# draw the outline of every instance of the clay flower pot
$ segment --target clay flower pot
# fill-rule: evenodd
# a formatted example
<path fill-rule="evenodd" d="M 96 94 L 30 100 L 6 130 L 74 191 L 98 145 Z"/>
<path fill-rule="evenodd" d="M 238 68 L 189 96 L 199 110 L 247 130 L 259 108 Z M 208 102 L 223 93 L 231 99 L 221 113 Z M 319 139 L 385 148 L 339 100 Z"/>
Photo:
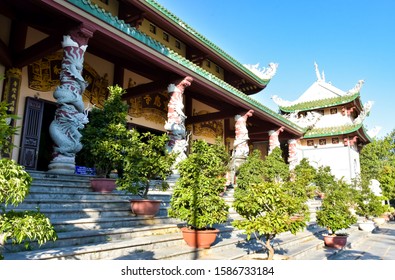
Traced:
<path fill-rule="evenodd" d="M 185 241 L 190 247 L 197 248 L 210 248 L 212 243 L 216 240 L 217 235 L 219 231 L 220 230 L 216 229 L 196 230 L 187 228 L 188 227 L 182 227 L 181 230 Z"/>
<path fill-rule="evenodd" d="M 106 193 L 111 193 L 116 187 L 116 181 L 115 179 L 107 178 L 92 178 L 91 181 L 91 186 L 93 190 L 93 191 L 97 192 Z"/>
<path fill-rule="evenodd" d="M 341 249 L 346 246 L 347 242 L 347 235 L 324 235 L 324 242 L 325 246 L 330 247 L 337 249 Z"/>
<path fill-rule="evenodd" d="M 131 204 L 131 209 L 134 214 L 138 216 L 154 217 L 159 211 L 160 210 L 161 200 L 143 199 L 132 199 L 134 200 L 130 200 Z"/>

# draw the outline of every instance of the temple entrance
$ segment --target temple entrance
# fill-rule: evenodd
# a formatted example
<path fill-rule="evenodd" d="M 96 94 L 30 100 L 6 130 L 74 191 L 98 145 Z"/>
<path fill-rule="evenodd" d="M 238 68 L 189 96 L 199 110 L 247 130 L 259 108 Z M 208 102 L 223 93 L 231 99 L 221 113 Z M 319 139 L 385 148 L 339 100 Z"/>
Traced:
<path fill-rule="evenodd" d="M 49 127 L 54 117 L 55 111 L 57 107 L 56 103 L 44 100 L 27 97 L 25 105 L 24 119 L 22 127 L 21 147 L 19 159 L 19 164 L 23 165 L 26 169 L 30 170 L 47 171 L 49 164 L 52 159 L 52 152 L 53 142 L 49 132 Z"/>

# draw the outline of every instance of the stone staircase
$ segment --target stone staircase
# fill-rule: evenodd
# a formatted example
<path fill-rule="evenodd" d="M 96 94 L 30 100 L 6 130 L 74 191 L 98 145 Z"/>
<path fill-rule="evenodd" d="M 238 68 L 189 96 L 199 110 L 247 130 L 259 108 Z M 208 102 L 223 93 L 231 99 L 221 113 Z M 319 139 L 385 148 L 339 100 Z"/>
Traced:
<path fill-rule="evenodd" d="M 231 208 L 228 223 L 216 226 L 221 231 L 216 241 L 210 249 L 195 249 L 186 245 L 183 239 L 179 228 L 183 225 L 180 221 L 168 217 L 167 212 L 171 196 L 171 191 L 165 192 L 151 191 L 149 197 L 162 200 L 161 209 L 157 216 L 152 218 L 135 216 L 130 209 L 130 199 L 136 197 L 119 191 L 107 194 L 97 193 L 91 190 L 89 177 L 69 175 L 56 175 L 43 172 L 30 172 L 33 178 L 33 183 L 28 196 L 22 204 L 14 208 L 8 205 L 7 210 L 13 209 L 20 211 L 38 209 L 48 217 L 55 228 L 58 238 L 55 242 L 51 241 L 39 247 L 36 242 L 32 242 L 29 251 L 22 245 L 5 244 L 3 254 L 6 260 L 35 260 L 58 259 L 93 260 L 105 259 L 118 260 L 157 259 L 175 260 L 186 259 L 241 259 L 264 252 L 261 246 L 253 237 L 248 243 L 244 234 L 230 225 L 233 220 L 241 217 Z M 308 203 L 312 213 L 312 221 L 305 230 L 295 235 L 285 233 L 278 235 L 274 243 L 277 253 L 292 259 L 312 259 L 323 246 L 323 242 L 320 236 L 324 230 L 316 226 L 314 214 L 319 204 L 316 200 Z M 231 205 L 233 201 L 233 189 L 229 189 L 222 197 Z M 171 186 L 175 182 L 169 182 Z"/>

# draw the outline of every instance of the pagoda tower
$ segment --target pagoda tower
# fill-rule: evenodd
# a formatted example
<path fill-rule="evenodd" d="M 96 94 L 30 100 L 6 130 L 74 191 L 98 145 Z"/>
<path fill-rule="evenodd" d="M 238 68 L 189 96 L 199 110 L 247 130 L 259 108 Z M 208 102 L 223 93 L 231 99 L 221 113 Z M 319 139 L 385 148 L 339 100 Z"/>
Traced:
<path fill-rule="evenodd" d="M 349 182 L 360 173 L 360 166 L 359 153 L 362 147 L 370 142 L 373 135 L 369 135 L 364 126 L 363 122 L 370 112 L 373 102 L 370 101 L 363 105 L 361 101 L 360 91 L 364 81 L 360 79 L 353 89 L 346 91 L 340 90 L 325 80 L 325 74 L 319 72 L 316 62 L 315 67 L 317 79 L 296 101 L 286 101 L 276 96 L 272 97 L 273 101 L 279 106 L 279 112 L 286 118 L 305 129 L 305 133 L 301 138 L 288 141 L 289 155 L 289 161 L 291 168 L 297 164 L 303 158 L 309 159 L 310 164 L 316 167 L 321 166 L 330 166 L 333 175 L 340 179 L 342 177 Z"/>

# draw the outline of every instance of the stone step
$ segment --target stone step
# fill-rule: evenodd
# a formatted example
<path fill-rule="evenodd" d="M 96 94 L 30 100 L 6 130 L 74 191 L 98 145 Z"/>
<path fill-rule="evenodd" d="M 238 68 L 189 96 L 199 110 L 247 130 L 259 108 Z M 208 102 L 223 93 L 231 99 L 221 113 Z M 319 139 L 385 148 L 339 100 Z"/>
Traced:
<path fill-rule="evenodd" d="M 146 217 L 134 216 L 127 216 L 125 217 L 110 217 L 96 218 L 74 219 L 76 220 L 68 219 L 52 219 L 51 222 L 57 232 L 65 232 L 85 230 L 94 230 L 112 228 L 117 228 L 130 227 L 134 228 L 140 226 L 158 225 L 165 224 L 176 224 L 178 220 L 164 216 L 158 216 L 150 218 Z"/>
<path fill-rule="evenodd" d="M 57 232 L 58 238 L 56 241 L 47 242 L 40 247 L 36 242 L 31 242 L 29 251 L 26 251 L 23 244 L 17 245 L 13 245 L 9 242 L 4 246 L 6 250 L 5 252 L 6 259 L 12 259 L 14 254 L 23 255 L 42 254 L 43 252 L 57 250 L 61 251 L 65 248 L 69 248 L 77 246 L 86 246 L 90 247 L 93 244 L 98 245 L 99 249 L 105 242 L 122 242 L 125 240 L 136 239 L 153 236 L 159 236 L 179 232 L 179 230 L 176 223 L 165 223 L 161 224 L 145 225 L 147 226 L 140 225 L 135 227 L 113 228 L 90 230 L 85 230 L 61 232 Z"/>
<path fill-rule="evenodd" d="M 106 208 L 100 207 L 98 208 L 82 208 L 84 209 L 79 208 L 75 209 L 71 208 L 67 209 L 62 209 L 58 208 L 52 209 L 40 209 L 41 214 L 42 213 L 51 220 L 54 219 L 77 219 L 90 218 L 113 217 L 123 217 L 133 215 L 129 207 L 115 208 Z M 168 207 L 161 207 L 157 215 L 157 216 L 161 217 L 163 216 L 167 216 L 168 211 Z M 17 207 L 14 211 L 20 211 L 31 210 L 30 208 Z"/>

